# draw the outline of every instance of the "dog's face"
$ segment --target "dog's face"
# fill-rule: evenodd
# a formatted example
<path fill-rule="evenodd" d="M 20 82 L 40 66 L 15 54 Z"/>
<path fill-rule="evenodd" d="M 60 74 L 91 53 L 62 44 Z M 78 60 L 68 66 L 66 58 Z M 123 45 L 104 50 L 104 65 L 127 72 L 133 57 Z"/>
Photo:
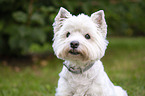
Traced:
<path fill-rule="evenodd" d="M 83 14 L 76 16 L 72 16 L 66 9 L 62 8 L 60 8 L 60 10 L 57 16 L 56 16 L 54 24 L 53 23 L 54 29 L 54 39 L 53 48 L 57 57 L 65 60 L 76 61 L 90 61 L 100 59 L 102 58 L 105 52 L 106 47 L 108 43 L 106 39 L 107 30 L 107 26 L 104 17 L 104 13 L 103 11 L 99 11 L 95 13 L 92 14 L 90 18 L 89 16 Z"/>

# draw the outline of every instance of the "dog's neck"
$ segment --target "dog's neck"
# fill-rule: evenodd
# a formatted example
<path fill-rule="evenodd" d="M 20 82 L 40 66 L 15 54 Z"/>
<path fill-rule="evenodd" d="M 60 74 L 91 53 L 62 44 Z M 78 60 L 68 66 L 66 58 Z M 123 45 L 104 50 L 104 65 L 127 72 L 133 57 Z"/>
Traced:
<path fill-rule="evenodd" d="M 77 67 L 83 68 L 93 63 L 95 63 L 95 61 L 91 60 L 93 61 L 72 61 L 74 60 L 70 61 L 67 60 L 63 63 L 66 64 L 68 66 L 76 67 L 79 68 Z"/>
<path fill-rule="evenodd" d="M 75 62 L 65 61 L 63 64 L 68 70 L 69 71 L 75 74 L 81 74 L 86 71 L 90 69 L 94 64 L 93 60 L 92 62 L 85 62 L 81 63 L 79 62 Z"/>

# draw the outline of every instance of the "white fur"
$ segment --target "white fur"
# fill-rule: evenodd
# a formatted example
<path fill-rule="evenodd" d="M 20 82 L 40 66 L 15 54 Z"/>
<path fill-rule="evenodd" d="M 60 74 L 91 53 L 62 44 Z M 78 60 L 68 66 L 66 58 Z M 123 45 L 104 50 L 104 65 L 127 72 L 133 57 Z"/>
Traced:
<path fill-rule="evenodd" d="M 55 53 L 58 58 L 65 60 L 65 64 L 68 66 L 72 66 L 78 68 L 78 67 L 83 68 L 85 68 L 87 64 L 94 63 L 94 64 L 90 69 L 80 74 L 76 74 L 72 73 L 64 66 L 60 74 L 59 73 L 60 78 L 58 82 L 58 87 L 56 90 L 56 96 L 127 96 L 127 93 L 122 88 L 118 86 L 114 86 L 113 84 L 108 77 L 104 70 L 104 68 L 100 59 L 104 56 L 106 48 L 108 44 L 108 41 L 106 40 L 107 28 L 106 22 L 104 16 L 104 12 L 103 10 L 96 12 L 91 15 L 91 17 L 87 16 L 88 15 L 81 14 L 77 16 L 72 16 L 66 9 L 62 8 L 60 8 L 60 10 L 57 16 L 56 16 L 54 24 L 53 23 L 54 29 L 54 39 L 53 48 Z M 71 41 L 78 41 L 79 43 L 77 50 L 80 54 L 76 55 L 70 54 L 69 51 L 71 49 L 70 44 Z M 84 35 L 89 34 L 91 38 L 90 39 L 86 39 Z M 70 31 L 70 36 L 66 38 L 66 34 Z"/>

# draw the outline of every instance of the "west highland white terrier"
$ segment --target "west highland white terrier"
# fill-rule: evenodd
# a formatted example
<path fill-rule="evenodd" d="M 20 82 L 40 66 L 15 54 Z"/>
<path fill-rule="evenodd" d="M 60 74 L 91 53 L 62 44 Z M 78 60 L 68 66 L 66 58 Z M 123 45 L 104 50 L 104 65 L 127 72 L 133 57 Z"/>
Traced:
<path fill-rule="evenodd" d="M 104 68 L 101 61 L 100 60 L 104 55 L 106 48 L 108 44 L 108 41 L 106 40 L 107 28 L 106 22 L 104 16 L 104 11 L 102 10 L 96 12 L 91 15 L 90 17 L 86 15 L 82 14 L 81 14 L 77 16 L 72 15 L 65 9 L 61 7 L 55 19 L 55 21 L 53 25 L 54 29 L 54 39 L 53 48 L 55 53 L 58 58 L 65 60 L 63 68 L 60 74 L 59 75 L 60 77 L 58 83 L 58 89 L 57 87 L 55 96 L 127 96 L 127 94 L 125 90 L 118 86 L 114 86 L 113 84 L 108 77 L 104 70 Z"/>

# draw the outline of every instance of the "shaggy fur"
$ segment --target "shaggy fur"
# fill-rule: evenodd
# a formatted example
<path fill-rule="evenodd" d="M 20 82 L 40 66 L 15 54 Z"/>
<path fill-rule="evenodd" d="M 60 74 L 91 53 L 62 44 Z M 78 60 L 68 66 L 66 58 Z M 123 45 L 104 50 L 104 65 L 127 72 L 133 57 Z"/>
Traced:
<path fill-rule="evenodd" d="M 60 78 L 58 82 L 58 89 L 57 87 L 55 96 L 127 96 L 127 94 L 125 90 L 118 86 L 114 86 L 113 84 L 108 77 L 104 70 L 104 68 L 100 59 L 104 56 L 106 48 L 107 48 L 108 42 L 106 39 L 107 31 L 107 27 L 106 22 L 104 16 L 104 12 L 103 10 L 93 13 L 90 17 L 86 15 L 82 14 L 75 16 L 71 15 L 67 10 L 61 7 L 58 14 L 55 19 L 55 21 L 53 25 L 54 29 L 54 39 L 53 48 L 55 53 L 58 58 L 65 60 L 65 65 L 62 70 L 60 74 L 59 73 Z M 70 66 L 74 68 L 80 68 L 82 69 L 93 63 L 95 64 L 91 67 L 91 68 L 84 72 L 80 74 L 75 74 L 69 71 L 66 67 L 67 66 Z M 72 41 L 76 41 L 80 43 L 79 44 L 78 47 L 74 48 L 73 49 L 70 45 Z M 89 38 L 86 37 L 86 35 L 89 35 Z"/>

